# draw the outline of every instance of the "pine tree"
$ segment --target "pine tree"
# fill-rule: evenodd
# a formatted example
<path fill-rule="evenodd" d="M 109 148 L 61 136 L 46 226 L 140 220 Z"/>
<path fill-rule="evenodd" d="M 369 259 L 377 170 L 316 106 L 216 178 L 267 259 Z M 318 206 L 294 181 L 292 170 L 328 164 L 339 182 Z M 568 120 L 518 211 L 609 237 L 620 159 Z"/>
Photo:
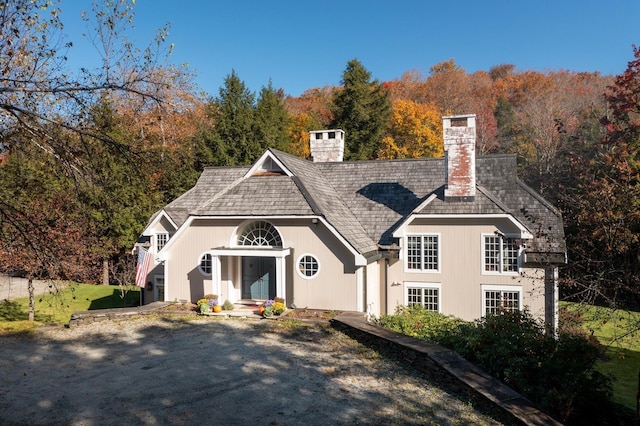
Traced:
<path fill-rule="evenodd" d="M 270 147 L 282 150 L 287 150 L 292 142 L 288 130 L 290 119 L 284 104 L 284 92 L 273 88 L 271 80 L 267 86 L 262 88 L 257 103 L 255 112 L 254 133 L 256 139 L 261 145 L 263 149 Z"/>
<path fill-rule="evenodd" d="M 386 88 L 376 80 L 371 81 L 371 75 L 357 59 L 349 61 L 343 75 L 342 83 L 343 89 L 336 92 L 332 110 L 334 117 L 331 128 L 342 128 L 346 133 L 345 158 L 349 160 L 363 160 L 376 158 L 377 152 L 384 136 L 391 112 L 390 94 Z"/>
<path fill-rule="evenodd" d="M 207 145 L 218 155 L 215 162 L 218 165 L 230 165 L 249 164 L 262 154 L 262 147 L 253 134 L 254 124 L 254 108 L 255 96 L 238 76 L 233 69 L 232 73 L 225 78 L 224 84 L 219 91 L 219 96 L 214 102 L 212 106 L 216 119 L 216 123 Z"/>

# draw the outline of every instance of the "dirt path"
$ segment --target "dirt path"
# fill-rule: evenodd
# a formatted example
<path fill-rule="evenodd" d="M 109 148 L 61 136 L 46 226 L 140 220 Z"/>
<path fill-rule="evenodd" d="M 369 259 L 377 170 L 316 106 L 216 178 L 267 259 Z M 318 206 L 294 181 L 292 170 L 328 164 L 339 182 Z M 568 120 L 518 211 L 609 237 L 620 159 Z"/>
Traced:
<path fill-rule="evenodd" d="M 0 424 L 55 424 L 78 425 L 131 424 L 205 424 L 222 423 L 230 425 L 261 424 L 271 425 L 384 424 L 499 424 L 464 398 L 460 398 L 399 363 L 385 358 L 325 325 L 292 328 L 275 321 L 207 320 L 186 320 L 147 317 L 131 320 L 102 322 L 70 329 L 58 328 L 41 330 L 36 338 L 0 337 Z"/>

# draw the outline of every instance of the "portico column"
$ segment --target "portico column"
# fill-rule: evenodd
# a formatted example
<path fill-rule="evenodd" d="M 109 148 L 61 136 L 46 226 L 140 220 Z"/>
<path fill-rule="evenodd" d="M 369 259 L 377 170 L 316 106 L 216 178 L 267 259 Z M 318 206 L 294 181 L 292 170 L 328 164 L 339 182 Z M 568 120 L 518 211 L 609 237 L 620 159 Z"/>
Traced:
<path fill-rule="evenodd" d="M 276 296 L 281 298 L 286 299 L 286 273 L 285 275 L 286 267 L 286 257 L 277 257 L 276 260 Z"/>
<path fill-rule="evenodd" d="M 222 298 L 221 285 L 221 261 L 219 256 L 212 255 L 212 265 L 211 263 L 212 271 L 212 292 Z"/>

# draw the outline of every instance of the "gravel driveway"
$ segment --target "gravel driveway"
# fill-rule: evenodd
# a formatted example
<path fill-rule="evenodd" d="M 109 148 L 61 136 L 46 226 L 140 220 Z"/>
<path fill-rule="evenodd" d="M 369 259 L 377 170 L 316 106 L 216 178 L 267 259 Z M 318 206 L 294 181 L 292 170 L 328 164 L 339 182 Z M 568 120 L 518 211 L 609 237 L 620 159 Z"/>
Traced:
<path fill-rule="evenodd" d="M 168 318 L 151 316 L 119 321 L 108 321 L 72 328 L 43 328 L 33 338 L 0 336 L 0 424 L 126 425 L 191 424 L 266 425 L 397 424 L 500 424 L 495 420 L 481 413 L 464 397 L 458 398 L 401 363 L 386 358 L 326 325 L 286 326 L 287 322 Z"/>

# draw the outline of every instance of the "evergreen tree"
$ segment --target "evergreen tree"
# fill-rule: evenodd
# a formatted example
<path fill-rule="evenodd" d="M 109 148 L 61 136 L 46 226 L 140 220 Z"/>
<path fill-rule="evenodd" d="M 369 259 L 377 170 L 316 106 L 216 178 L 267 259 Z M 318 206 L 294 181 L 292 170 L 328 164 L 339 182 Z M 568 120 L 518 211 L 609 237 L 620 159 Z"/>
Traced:
<path fill-rule="evenodd" d="M 287 151 L 291 144 L 290 134 L 288 130 L 290 121 L 289 115 L 284 104 L 284 92 L 273 88 L 271 80 L 267 87 L 263 87 L 259 95 L 255 112 L 254 135 L 261 145 L 263 149 L 270 147 Z"/>
<path fill-rule="evenodd" d="M 262 147 L 253 133 L 254 125 L 254 108 L 255 96 L 240 79 L 233 69 L 232 73 L 225 78 L 224 85 L 219 91 L 219 96 L 212 105 L 212 112 L 216 119 L 215 127 L 207 137 L 207 144 L 214 154 L 216 165 L 230 165 L 249 164 L 262 154 Z"/>
<path fill-rule="evenodd" d="M 349 61 L 343 75 L 342 83 L 343 89 L 335 93 L 332 110 L 334 117 L 331 127 L 343 129 L 346 133 L 345 158 L 349 160 L 359 160 L 374 159 L 384 136 L 391 112 L 390 94 L 386 88 L 376 80 L 371 81 L 371 75 L 357 59 Z"/>
<path fill-rule="evenodd" d="M 138 143 L 121 123 L 110 102 L 106 99 L 102 99 L 101 103 L 91 109 L 92 126 L 97 133 L 106 135 L 118 145 L 107 146 L 94 138 L 86 137 L 81 141 L 82 151 L 79 155 L 91 159 L 91 171 L 84 173 L 78 184 L 78 196 L 88 216 L 92 228 L 100 237 L 100 242 L 93 247 L 94 255 L 103 258 L 105 271 L 103 282 L 107 283 L 107 262 L 127 254 L 141 231 L 141 226 L 160 204 L 160 192 L 156 190 L 154 179 L 154 157 L 151 152 L 140 155 L 134 154 L 139 151 Z"/>

